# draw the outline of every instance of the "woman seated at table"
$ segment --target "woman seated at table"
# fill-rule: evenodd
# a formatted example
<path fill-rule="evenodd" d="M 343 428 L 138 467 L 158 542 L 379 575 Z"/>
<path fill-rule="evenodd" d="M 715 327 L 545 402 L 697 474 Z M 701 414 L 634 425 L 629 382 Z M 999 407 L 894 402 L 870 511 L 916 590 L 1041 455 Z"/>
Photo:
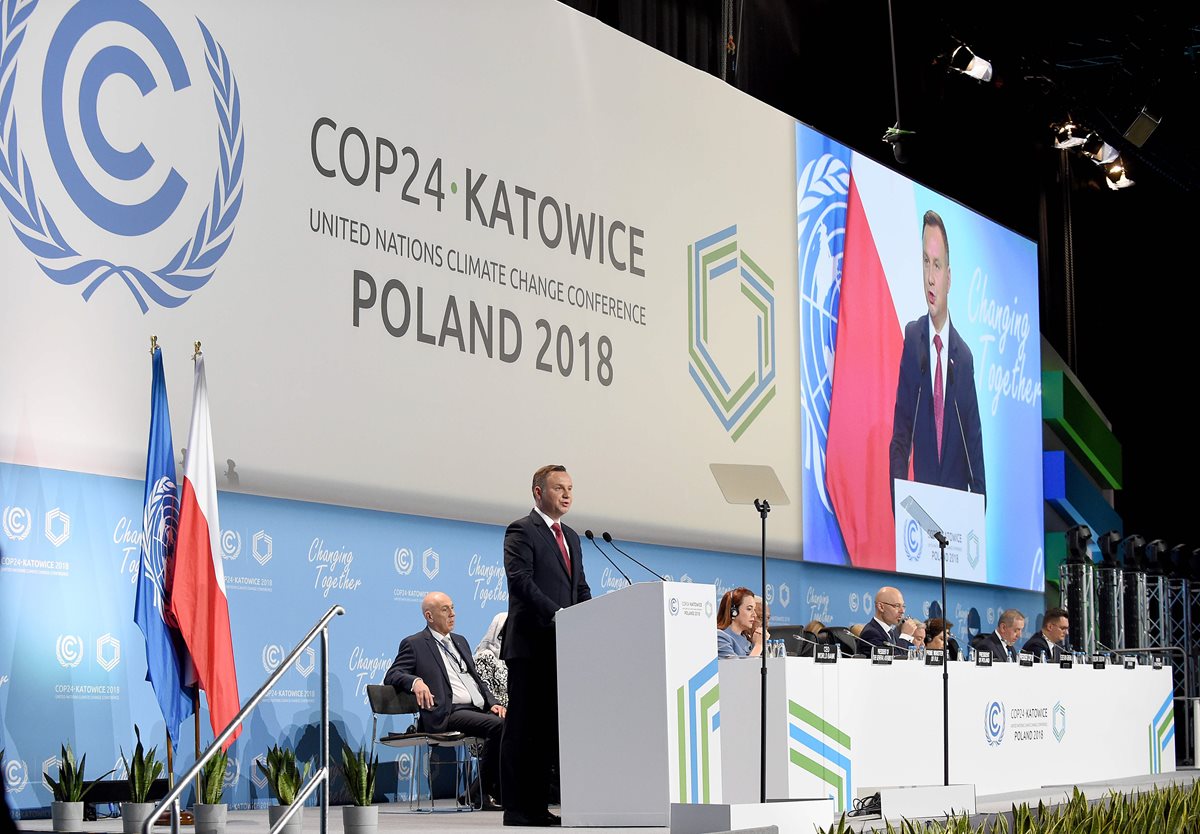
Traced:
<path fill-rule="evenodd" d="M 759 605 L 753 592 L 746 588 L 740 587 L 724 593 L 718 607 L 717 618 L 717 653 L 719 658 L 740 657 L 759 657 L 763 651 L 764 631 L 758 615 Z"/>
<path fill-rule="evenodd" d="M 926 649 L 945 650 L 947 659 L 952 660 L 958 660 L 958 644 L 948 632 L 954 625 L 941 618 L 932 618 L 928 621 L 925 639 Z"/>

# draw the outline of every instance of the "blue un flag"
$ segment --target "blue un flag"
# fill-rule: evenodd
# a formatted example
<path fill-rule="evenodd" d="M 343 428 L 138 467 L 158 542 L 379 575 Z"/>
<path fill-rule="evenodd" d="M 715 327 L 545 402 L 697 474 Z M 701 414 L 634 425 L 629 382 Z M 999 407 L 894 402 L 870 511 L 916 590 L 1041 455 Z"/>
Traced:
<path fill-rule="evenodd" d="M 164 617 L 167 608 L 164 599 L 168 567 L 173 559 L 179 515 L 179 506 L 172 438 L 161 351 L 155 348 L 152 360 L 151 412 L 144 500 L 143 529 L 135 599 L 134 620 L 145 636 L 147 653 L 147 679 L 152 685 L 169 733 L 175 739 L 181 724 L 193 711 L 190 689 L 184 687 L 184 674 L 188 661 L 185 647 L 178 632 Z"/>

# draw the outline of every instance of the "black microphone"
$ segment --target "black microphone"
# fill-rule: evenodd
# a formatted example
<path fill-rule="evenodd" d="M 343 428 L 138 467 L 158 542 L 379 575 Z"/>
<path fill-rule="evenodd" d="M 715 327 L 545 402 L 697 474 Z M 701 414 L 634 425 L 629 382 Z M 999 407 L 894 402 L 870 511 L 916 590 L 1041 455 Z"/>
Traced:
<path fill-rule="evenodd" d="M 954 403 L 961 437 L 968 466 L 969 480 L 968 487 L 968 491 L 971 492 L 971 486 L 974 482 L 973 469 L 970 456 L 970 452 L 967 444 L 958 405 L 957 398 Z"/>
<path fill-rule="evenodd" d="M 927 351 L 920 354 L 918 396 L 915 403 L 911 426 L 910 437 L 909 452 L 910 456 L 914 451 L 916 419 L 923 391 L 924 382 L 928 373 L 928 358 Z"/>
<path fill-rule="evenodd" d="M 624 551 L 614 542 L 612 536 L 606 531 L 601 534 L 604 541 L 610 544 L 620 553 L 636 563 L 645 570 L 655 576 L 661 581 L 666 581 L 665 577 L 659 574 Z"/>
<path fill-rule="evenodd" d="M 813 655 L 815 655 L 821 645 L 815 641 L 799 634 L 792 634 L 791 636 L 797 640 L 810 645 L 813 647 Z M 834 645 L 829 647 L 840 654 L 838 646 Z M 823 644 L 828 646 L 830 644 Z"/>
<path fill-rule="evenodd" d="M 585 536 L 602 555 L 614 568 L 619 573 L 624 577 L 629 585 L 632 585 L 631 580 L 599 546 L 595 539 L 593 532 L 589 528 L 584 532 Z"/>
<path fill-rule="evenodd" d="M 883 645 L 895 649 L 899 649 L 909 654 L 915 651 L 915 643 L 912 647 L 907 647 L 885 640 Z M 849 634 L 857 641 L 871 648 L 872 649 L 880 647 L 870 642 L 848 630 L 845 632 Z M 871 656 L 872 652 L 868 652 L 868 656 Z"/>

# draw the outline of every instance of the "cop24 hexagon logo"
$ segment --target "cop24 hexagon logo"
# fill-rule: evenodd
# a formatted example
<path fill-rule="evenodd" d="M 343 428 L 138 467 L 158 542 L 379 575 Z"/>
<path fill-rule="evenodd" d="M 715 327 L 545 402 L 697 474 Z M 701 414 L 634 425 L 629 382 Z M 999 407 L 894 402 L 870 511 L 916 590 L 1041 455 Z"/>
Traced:
<path fill-rule="evenodd" d="M 736 443 L 775 395 L 776 322 L 773 280 L 739 246 L 735 225 L 705 237 L 688 246 L 688 308 L 689 372 L 713 412 Z M 736 281 L 741 304 L 721 307 L 710 303 L 710 288 L 731 280 Z"/>
<path fill-rule="evenodd" d="M 243 195 L 244 137 L 239 89 L 226 53 L 204 24 L 197 20 L 211 97 L 192 87 L 204 76 L 198 54 L 189 62 L 176 34 L 141 0 L 81 0 L 66 9 L 56 23 L 36 14 L 40 1 L 1 0 L 0 5 L 0 195 L 17 236 L 43 272 L 58 285 L 80 287 L 85 302 L 111 278 L 128 289 L 144 314 L 150 305 L 177 308 L 208 283 L 231 242 Z M 194 127 L 201 135 L 216 136 L 216 148 L 209 163 L 201 159 L 203 145 L 186 140 L 183 131 Z M 48 47 L 23 46 L 30 22 L 41 32 L 51 29 Z M 157 157 L 142 139 L 157 147 Z M 170 141 L 173 130 L 182 140 Z M 184 112 L 194 103 L 197 113 Z"/>

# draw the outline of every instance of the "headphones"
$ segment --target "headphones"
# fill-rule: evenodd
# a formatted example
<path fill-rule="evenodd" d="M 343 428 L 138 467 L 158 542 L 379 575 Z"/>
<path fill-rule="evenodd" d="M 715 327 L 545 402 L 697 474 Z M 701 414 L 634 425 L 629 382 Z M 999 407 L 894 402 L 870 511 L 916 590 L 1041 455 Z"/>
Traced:
<path fill-rule="evenodd" d="M 738 602 L 734 601 L 731 595 L 731 600 L 730 615 L 731 619 L 735 619 L 738 615 L 739 611 L 739 606 Z"/>

